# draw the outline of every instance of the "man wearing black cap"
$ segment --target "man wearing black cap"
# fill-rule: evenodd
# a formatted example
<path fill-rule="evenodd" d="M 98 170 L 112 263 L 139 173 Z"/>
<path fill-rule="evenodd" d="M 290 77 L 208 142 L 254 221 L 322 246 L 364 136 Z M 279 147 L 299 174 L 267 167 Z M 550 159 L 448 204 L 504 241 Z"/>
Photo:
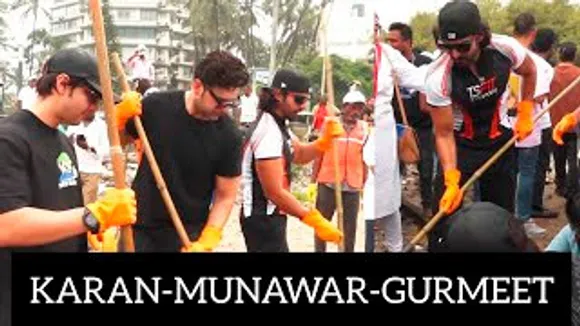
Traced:
<path fill-rule="evenodd" d="M 438 45 L 444 53 L 431 65 L 426 82 L 426 94 L 435 128 L 436 143 L 441 164 L 435 182 L 435 205 L 449 215 L 460 206 L 463 196 L 459 187 L 498 150 L 516 134 L 519 140 L 526 138 L 533 131 L 533 101 L 536 79 L 536 68 L 525 47 L 509 36 L 492 35 L 481 19 L 477 6 L 470 2 L 449 2 L 441 10 L 438 18 L 439 34 Z M 512 146 L 479 179 L 481 199 L 494 203 L 513 213 L 516 181 L 515 176 L 516 159 Z M 517 118 L 513 131 L 500 124 L 500 114 L 504 109 L 508 82 L 511 70 L 522 77 L 521 100 L 517 107 Z"/>
<path fill-rule="evenodd" d="M 242 188 L 242 205 L 240 213 L 240 221 L 248 252 L 289 252 L 286 236 L 287 215 L 294 216 L 313 228 L 320 240 L 338 243 L 342 238 L 342 232 L 322 216 L 318 210 L 305 207 L 290 191 L 291 175 L 291 163 L 306 164 L 312 161 L 330 148 L 334 138 L 343 133 L 343 128 L 336 119 L 327 119 L 320 136 L 316 141 L 309 143 L 299 142 L 287 127 L 286 122 L 305 109 L 310 99 L 310 82 L 306 77 L 290 70 L 280 70 L 275 74 L 271 86 L 263 89 L 258 106 L 259 114 L 256 120 L 249 130 L 250 134 L 244 146 L 242 168 L 243 177 Z"/>
<path fill-rule="evenodd" d="M 112 226 L 122 226 L 134 223 L 136 219 L 136 206 L 134 192 L 129 189 L 107 189 L 103 197 L 85 206 L 83 202 L 82 187 L 74 149 L 64 134 L 57 129 L 59 124 L 77 125 L 85 115 L 95 111 L 101 95 L 96 59 L 88 53 L 78 49 L 66 49 L 58 52 L 46 62 L 37 83 L 38 99 L 31 110 L 20 110 L 0 122 L 0 199 L 0 325 L 10 325 L 11 270 L 11 252 L 87 252 L 87 233 L 99 233 Z"/>
<path fill-rule="evenodd" d="M 239 106 L 240 88 L 248 84 L 249 74 L 246 67 L 240 59 L 225 51 L 213 51 L 197 63 L 190 89 L 186 91 L 180 90 L 153 93 L 142 99 L 142 106 L 118 106 L 117 124 L 121 132 L 133 139 L 139 139 L 133 117 L 139 115 L 175 207 L 192 242 L 190 247 L 183 248 L 153 175 L 149 161 L 142 159 L 132 186 L 139 199 L 139 221 L 135 226 L 135 248 L 137 252 L 212 252 L 221 242 L 222 232 L 235 202 L 241 175 L 240 167 L 242 138 L 239 130 L 227 113 L 230 108 Z"/>

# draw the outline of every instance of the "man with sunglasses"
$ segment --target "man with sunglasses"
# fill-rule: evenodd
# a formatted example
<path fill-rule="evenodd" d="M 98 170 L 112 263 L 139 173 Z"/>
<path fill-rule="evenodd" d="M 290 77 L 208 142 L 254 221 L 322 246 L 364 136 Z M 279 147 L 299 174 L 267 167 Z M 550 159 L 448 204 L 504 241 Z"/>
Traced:
<path fill-rule="evenodd" d="M 337 120 L 327 119 L 320 137 L 314 142 L 302 143 L 292 134 L 287 125 L 288 120 L 296 117 L 298 113 L 307 107 L 310 96 L 310 82 L 306 77 L 291 70 L 280 70 L 275 74 L 270 87 L 263 88 L 258 106 L 259 112 L 256 120 L 249 130 L 243 153 L 243 162 L 242 205 L 240 213 L 240 221 L 248 252 L 289 252 L 286 236 L 287 216 L 295 216 L 303 223 L 313 228 L 320 240 L 338 243 L 342 237 L 342 233 L 317 210 L 306 207 L 290 192 L 292 164 L 308 164 L 330 148 L 333 139 L 344 132 Z"/>
<path fill-rule="evenodd" d="M 37 83 L 38 97 L 29 110 L 20 110 L 0 121 L 0 325 L 10 325 L 11 299 L 11 254 L 18 252 L 88 252 L 87 234 L 98 234 L 110 227 L 129 225 L 135 222 L 136 216 L 135 194 L 131 189 L 107 189 L 102 197 L 91 203 L 83 203 L 82 183 L 74 149 L 64 133 L 58 130 L 59 124 L 78 125 L 85 116 L 94 113 L 101 96 L 97 62 L 89 53 L 78 49 L 66 49 L 56 53 L 46 62 Z"/>
<path fill-rule="evenodd" d="M 153 93 L 144 98 L 141 106 L 131 105 L 119 107 L 117 119 L 120 130 L 132 139 L 138 139 L 133 117 L 139 114 L 171 197 L 192 243 L 189 248 L 183 248 L 157 185 L 148 160 L 142 159 L 132 186 L 139 198 L 139 222 L 134 228 L 136 252 L 146 252 L 213 251 L 220 242 L 223 230 L 235 202 L 241 176 L 241 133 L 227 113 L 230 108 L 237 107 L 240 89 L 249 83 L 249 74 L 246 67 L 240 59 L 225 51 L 213 51 L 196 64 L 191 89 L 166 91 Z"/>
<path fill-rule="evenodd" d="M 495 153 L 516 134 L 520 141 L 529 136 L 533 129 L 534 94 L 536 81 L 536 67 L 525 47 L 509 36 L 492 34 L 482 21 L 477 6 L 470 2 L 449 2 L 441 10 L 438 17 L 439 35 L 439 47 L 444 53 L 431 65 L 426 82 L 427 103 L 432 107 L 431 112 L 440 162 L 435 184 L 435 199 L 434 206 L 448 214 L 452 213 L 461 205 L 463 194 L 460 190 L 461 185 Z M 514 209 L 516 180 L 516 157 L 512 146 L 479 179 L 481 200 L 494 203 L 513 213 Z M 513 71 L 522 77 L 521 100 L 517 106 L 517 117 L 513 130 L 500 124 L 501 116 L 507 98 L 509 75 Z M 430 239 L 436 243 L 438 230 L 436 226 Z"/>

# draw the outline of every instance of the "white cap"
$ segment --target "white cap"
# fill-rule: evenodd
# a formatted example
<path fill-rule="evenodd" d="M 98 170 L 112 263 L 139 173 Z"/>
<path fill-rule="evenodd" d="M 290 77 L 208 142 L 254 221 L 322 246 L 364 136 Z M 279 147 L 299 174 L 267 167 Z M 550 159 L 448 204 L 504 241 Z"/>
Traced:
<path fill-rule="evenodd" d="M 351 91 L 346 94 L 343 99 L 343 104 L 352 103 L 366 103 L 366 98 L 360 91 L 356 90 L 355 91 Z"/>

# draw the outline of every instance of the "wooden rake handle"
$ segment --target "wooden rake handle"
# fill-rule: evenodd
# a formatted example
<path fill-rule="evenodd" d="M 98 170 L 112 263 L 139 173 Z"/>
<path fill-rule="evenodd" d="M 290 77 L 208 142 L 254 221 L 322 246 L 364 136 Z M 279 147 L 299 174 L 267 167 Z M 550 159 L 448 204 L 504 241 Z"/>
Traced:
<path fill-rule="evenodd" d="M 135 116 L 134 119 L 135 124 L 138 135 L 143 144 L 144 152 L 148 160 L 157 185 L 179 237 L 184 247 L 189 247 L 190 241 L 186 231 L 173 202 L 157 162 L 145 131 L 141 120 L 139 116 Z M 118 75 L 123 92 L 128 92 L 131 90 L 128 82 L 118 53 L 112 53 L 112 62 Z"/>
<path fill-rule="evenodd" d="M 464 194 L 467 189 L 489 169 L 512 145 L 514 145 L 517 140 L 517 136 L 515 135 L 505 144 L 487 161 L 478 169 L 462 187 L 461 190 Z M 438 221 L 445 215 L 444 211 L 441 208 L 438 213 L 428 222 L 403 250 L 405 252 L 409 252 L 413 250 L 415 244 L 422 240 L 427 233 L 431 231 Z M 534 119 L 534 124 L 545 114 L 550 111 L 551 108 L 576 86 L 580 83 L 580 75 L 570 84 L 555 98 L 550 102 L 548 106 L 541 111 Z"/>
<path fill-rule="evenodd" d="M 105 33 L 101 5 L 100 0 L 89 0 L 89 7 L 93 23 L 93 32 L 95 39 L 95 43 L 98 65 L 99 76 L 102 93 L 103 102 L 107 124 L 111 158 L 113 169 L 114 183 L 116 188 L 121 189 L 126 188 L 124 156 L 116 123 L 115 114 L 115 109 L 109 64 Z M 124 226 L 121 230 L 122 243 L 125 252 L 135 252 L 132 230 L 131 226 Z"/>

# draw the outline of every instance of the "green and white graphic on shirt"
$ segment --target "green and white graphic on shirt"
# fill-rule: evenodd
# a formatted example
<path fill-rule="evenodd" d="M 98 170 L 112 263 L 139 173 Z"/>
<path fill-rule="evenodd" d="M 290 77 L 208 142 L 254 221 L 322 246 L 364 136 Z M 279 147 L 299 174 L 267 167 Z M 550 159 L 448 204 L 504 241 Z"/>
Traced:
<path fill-rule="evenodd" d="M 59 178 L 59 190 L 67 187 L 76 186 L 78 181 L 78 172 L 74 165 L 72 160 L 66 152 L 61 152 L 57 159 L 57 165 L 61 172 Z"/>

